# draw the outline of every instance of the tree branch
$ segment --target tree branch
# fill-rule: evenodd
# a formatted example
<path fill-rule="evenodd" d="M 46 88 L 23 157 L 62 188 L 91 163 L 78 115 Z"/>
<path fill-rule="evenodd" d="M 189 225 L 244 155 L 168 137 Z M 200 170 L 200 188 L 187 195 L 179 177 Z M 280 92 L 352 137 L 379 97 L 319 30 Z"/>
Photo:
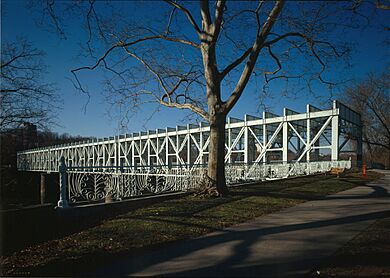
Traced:
<path fill-rule="evenodd" d="M 198 35 L 200 36 L 202 32 L 196 23 L 191 13 L 187 9 L 175 2 L 170 0 L 164 0 L 164 1 L 180 10 L 181 11 L 186 15 L 189 21 L 194 28 Z"/>
<path fill-rule="evenodd" d="M 264 72 L 265 75 L 273 75 L 280 71 L 282 68 L 282 67 L 281 63 L 279 59 L 272 51 L 271 46 L 267 46 L 268 51 L 271 57 L 274 59 L 278 66 L 278 68 L 272 72 Z"/>
<path fill-rule="evenodd" d="M 157 79 L 163 89 L 165 93 L 158 101 L 161 104 L 168 107 L 173 107 L 181 109 L 188 109 L 198 114 L 204 118 L 208 120 L 208 113 L 206 112 L 201 108 L 193 104 L 189 103 L 180 104 L 180 103 L 173 102 L 171 97 L 174 93 L 179 87 L 182 82 L 186 81 L 186 76 L 182 78 L 175 84 L 171 90 L 168 89 L 162 78 L 159 73 L 156 72 L 145 60 L 131 52 L 125 47 L 124 47 L 127 53 L 142 63 Z M 164 101 L 164 98 L 168 98 L 168 102 Z M 188 75 L 192 72 L 190 71 L 187 75 Z"/>
<path fill-rule="evenodd" d="M 373 112 L 380 122 L 385 129 L 388 134 L 390 135 L 390 130 L 389 126 L 387 126 L 385 122 L 380 115 L 379 115 L 374 106 L 371 102 L 371 101 L 368 100 L 367 105 L 370 109 Z"/>
<path fill-rule="evenodd" d="M 277 1 L 274 6 L 269 15 L 266 21 L 262 26 L 261 31 L 259 30 L 249 56 L 245 67 L 236 86 L 226 102 L 225 106 L 228 112 L 231 110 L 242 94 L 245 87 L 248 82 L 251 75 L 261 49 L 263 48 L 266 38 L 270 32 L 283 7 L 284 3 L 283 1 Z"/>
<path fill-rule="evenodd" d="M 152 36 L 144 37 L 128 43 L 125 43 L 121 41 L 117 43 L 112 46 L 105 52 L 103 56 L 101 56 L 93 66 L 87 66 L 81 67 L 71 70 L 72 73 L 82 70 L 86 69 L 91 70 L 93 70 L 98 67 L 113 50 L 117 48 L 122 48 L 131 46 L 144 41 L 156 39 L 161 39 L 169 41 L 182 43 L 190 45 L 198 48 L 199 46 L 196 44 L 192 42 L 186 41 L 181 39 L 171 38 L 165 36 L 159 35 L 155 35 L 157 36 Z"/>
<path fill-rule="evenodd" d="M 389 150 L 390 150 L 390 146 L 388 146 L 384 144 L 378 142 L 374 142 L 367 140 L 363 140 L 363 142 L 369 144 L 378 146 L 383 147 Z"/>
<path fill-rule="evenodd" d="M 215 42 L 217 40 L 220 32 L 223 21 L 223 15 L 225 7 L 226 1 L 227 0 L 219 0 L 216 5 L 215 17 L 214 28 L 214 32 L 213 37 Z"/>
<path fill-rule="evenodd" d="M 247 49 L 242 55 L 229 65 L 221 72 L 220 77 L 222 79 L 232 70 L 237 66 L 242 63 L 245 59 L 252 51 L 252 47 L 251 47 Z"/>
<path fill-rule="evenodd" d="M 161 104 L 167 107 L 172 107 L 180 109 L 188 109 L 196 113 L 206 120 L 209 121 L 209 116 L 207 112 L 203 109 L 190 103 L 178 104 L 180 103 L 172 102 L 166 102 L 161 99 L 159 102 Z"/>
<path fill-rule="evenodd" d="M 202 29 L 205 30 L 203 31 L 208 30 L 209 26 L 212 24 L 211 19 L 209 8 L 209 1 L 207 0 L 201 0 L 200 3 L 202 22 Z"/>

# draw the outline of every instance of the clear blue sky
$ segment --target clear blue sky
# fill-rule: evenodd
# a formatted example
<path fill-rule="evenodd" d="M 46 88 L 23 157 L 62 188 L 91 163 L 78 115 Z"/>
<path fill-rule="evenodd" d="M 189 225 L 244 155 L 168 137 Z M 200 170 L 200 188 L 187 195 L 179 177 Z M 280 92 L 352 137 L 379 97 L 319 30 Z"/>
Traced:
<path fill-rule="evenodd" d="M 59 93 L 63 99 L 63 109 L 58 112 L 58 126 L 52 126 L 53 131 L 75 135 L 102 137 L 107 137 L 118 133 L 118 120 L 110 118 L 107 114 L 108 106 L 101 94 L 97 93 L 92 96 L 85 112 L 83 108 L 87 101 L 87 97 L 76 91 L 69 79 L 71 77 L 70 70 L 85 64 L 80 56 L 79 44 L 87 39 L 80 28 L 80 22 L 75 20 L 67 22 L 68 29 L 72 29 L 72 34 L 65 40 L 60 40 L 57 34 L 50 33 L 37 26 L 27 7 L 27 1 L 15 0 L 11 1 L 2 1 L 1 36 L 2 41 L 11 41 L 20 36 L 24 36 L 38 48 L 46 51 L 45 62 L 49 68 L 46 77 L 46 82 L 55 82 Z M 345 34 L 339 34 L 354 42 L 355 47 L 352 56 L 352 66 L 348 72 L 348 77 L 358 80 L 363 78 L 368 72 L 383 72 L 389 65 L 389 52 L 384 42 L 386 33 L 376 27 L 362 30 L 351 30 Z M 132 117 L 127 132 L 135 132 L 145 130 L 185 124 L 188 120 L 183 117 L 189 113 L 165 108 L 151 116 L 147 108 Z M 286 107 L 303 112 L 307 103 L 323 107 L 325 99 L 329 98 L 330 93 L 325 86 L 315 88 L 322 98 L 307 96 L 292 98 L 283 98 L 278 95 L 266 100 L 267 105 L 274 113 L 282 113 L 282 108 Z M 252 93 L 257 89 L 250 85 L 232 112 L 231 110 L 230 117 L 243 118 L 244 114 L 259 115 L 259 103 Z M 89 88 L 96 92 L 101 91 L 100 82 L 97 76 L 86 80 Z M 275 83 L 273 91 L 281 90 L 282 85 Z M 385 13 L 379 14 L 384 17 Z M 383 17 L 382 21 L 386 21 Z"/>

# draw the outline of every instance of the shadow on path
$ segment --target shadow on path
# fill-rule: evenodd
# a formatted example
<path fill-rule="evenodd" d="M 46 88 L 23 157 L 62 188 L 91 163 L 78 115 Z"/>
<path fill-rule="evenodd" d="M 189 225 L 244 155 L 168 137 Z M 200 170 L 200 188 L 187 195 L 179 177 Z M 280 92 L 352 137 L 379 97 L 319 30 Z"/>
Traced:
<path fill-rule="evenodd" d="M 179 276 L 213 276 L 217 275 L 224 276 L 235 276 L 239 274 L 242 276 L 254 276 L 252 267 L 236 269 L 231 268 L 232 265 L 245 261 L 250 253 L 250 247 L 262 237 L 268 235 L 294 231 L 303 230 L 328 226 L 359 222 L 369 220 L 374 220 L 384 218 L 390 216 L 390 209 L 378 212 L 350 216 L 333 219 L 300 224 L 284 225 L 276 227 L 264 228 L 241 231 L 231 231 L 227 230 L 224 232 L 209 236 L 183 242 L 169 246 L 165 253 L 158 250 L 143 254 L 136 254 L 129 257 L 121 262 L 115 263 L 101 271 L 92 274 L 95 276 L 122 276 L 138 272 L 150 266 L 189 254 L 201 249 L 233 241 L 240 242 L 234 248 L 232 255 L 222 262 L 209 267 L 199 267 L 199 269 L 173 274 Z M 309 260 L 305 260 L 305 264 L 312 264 L 313 262 Z M 303 262 L 296 264 L 297 268 L 301 267 Z M 265 270 L 267 269 L 267 265 L 264 264 Z M 260 268 L 257 264 L 256 269 Z M 269 267 L 277 267 L 270 265 Z M 278 267 L 282 270 L 282 266 Z M 272 269 L 274 273 L 276 269 Z"/>

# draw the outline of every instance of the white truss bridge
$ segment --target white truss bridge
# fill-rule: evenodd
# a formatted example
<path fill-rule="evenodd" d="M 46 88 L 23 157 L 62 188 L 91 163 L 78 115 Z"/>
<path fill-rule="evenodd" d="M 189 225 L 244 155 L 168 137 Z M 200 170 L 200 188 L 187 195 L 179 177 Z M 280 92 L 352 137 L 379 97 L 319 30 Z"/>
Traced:
<path fill-rule="evenodd" d="M 109 195 L 117 199 L 148 193 L 158 193 L 166 191 L 189 190 L 195 187 L 203 176 L 207 167 L 210 126 L 203 122 L 196 125 L 190 124 L 173 128 L 160 129 L 74 143 L 34 149 L 18 152 L 18 170 L 23 171 L 57 172 L 60 158 L 65 157 L 69 200 L 74 202 L 82 200 L 99 200 Z M 330 110 L 321 110 L 308 104 L 305 113 L 300 113 L 284 108 L 282 117 L 265 111 L 262 118 L 246 115 L 243 120 L 228 117 L 226 128 L 226 141 L 225 150 L 226 176 L 228 184 L 250 181 L 285 178 L 293 176 L 325 172 L 334 167 L 351 168 L 351 161 L 347 156 L 342 159 L 341 154 L 346 146 L 355 148 L 348 154 L 355 154 L 358 161 L 362 154 L 361 125 L 360 115 L 338 101 L 334 101 Z"/>

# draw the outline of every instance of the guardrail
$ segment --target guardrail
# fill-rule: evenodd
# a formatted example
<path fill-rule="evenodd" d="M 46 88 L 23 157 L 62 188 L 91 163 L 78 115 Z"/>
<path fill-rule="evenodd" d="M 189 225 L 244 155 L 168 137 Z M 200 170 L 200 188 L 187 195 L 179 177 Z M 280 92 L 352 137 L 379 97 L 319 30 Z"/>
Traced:
<path fill-rule="evenodd" d="M 200 184 L 207 171 L 206 165 L 195 167 L 175 167 L 171 168 L 163 167 L 144 167 L 140 168 L 128 167 L 103 167 L 95 166 L 91 167 L 81 166 L 66 167 L 65 160 L 61 158 L 59 169 L 60 175 L 60 199 L 58 203 L 58 207 L 68 207 L 70 203 L 77 203 L 83 201 L 99 201 L 107 199 L 116 200 L 147 194 L 157 194 L 165 192 L 184 191 L 188 191 L 196 189 Z M 351 160 L 346 161 L 324 161 L 292 163 L 260 164 L 227 164 L 225 167 L 226 181 L 228 186 L 245 182 L 281 179 L 293 176 L 301 176 L 326 172 L 335 167 L 351 169 Z"/>

